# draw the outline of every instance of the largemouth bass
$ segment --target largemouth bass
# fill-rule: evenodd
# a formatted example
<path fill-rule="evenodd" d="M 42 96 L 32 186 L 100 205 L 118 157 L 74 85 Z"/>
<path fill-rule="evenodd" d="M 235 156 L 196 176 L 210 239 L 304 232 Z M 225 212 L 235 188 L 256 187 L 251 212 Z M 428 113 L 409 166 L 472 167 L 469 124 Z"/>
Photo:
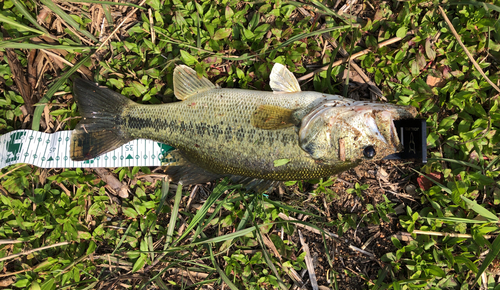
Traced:
<path fill-rule="evenodd" d="M 161 142 L 176 148 L 171 154 L 167 173 L 175 180 L 187 184 L 207 182 L 223 176 L 232 176 L 234 181 L 243 183 L 255 188 L 263 188 L 277 181 L 300 180 L 327 177 L 354 167 L 364 160 L 378 160 L 402 149 L 392 120 L 416 117 L 416 108 L 390 104 L 363 102 L 318 92 L 302 92 L 294 75 L 282 65 L 276 64 L 271 72 L 270 81 L 273 92 L 219 88 L 187 66 L 181 65 L 174 70 L 174 94 L 181 102 L 158 105 L 144 105 L 135 103 L 124 96 L 109 89 L 100 87 L 89 81 L 77 78 L 74 83 L 74 94 L 82 119 L 73 132 L 71 143 L 71 159 L 78 161 L 90 159 L 117 148 L 134 139 L 143 138 Z"/>

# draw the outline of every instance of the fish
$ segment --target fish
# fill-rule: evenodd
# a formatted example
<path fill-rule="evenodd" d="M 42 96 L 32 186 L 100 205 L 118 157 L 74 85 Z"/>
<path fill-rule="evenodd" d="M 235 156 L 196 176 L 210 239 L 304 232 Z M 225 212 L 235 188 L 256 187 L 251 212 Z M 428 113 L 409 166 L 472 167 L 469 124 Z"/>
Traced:
<path fill-rule="evenodd" d="M 243 184 L 247 189 L 260 190 L 272 187 L 281 181 L 306 180 L 328 177 L 357 166 L 362 162 L 379 160 L 402 149 L 393 121 L 415 117 L 417 112 L 414 107 L 383 103 L 358 101 L 340 96 L 311 91 L 302 91 L 295 76 L 283 65 L 275 63 L 270 75 L 270 91 L 220 88 L 185 65 L 178 65 L 174 70 L 173 80 L 174 94 L 181 101 L 164 104 L 139 104 L 108 88 L 99 87 L 93 82 L 79 78 L 74 80 L 73 94 L 82 117 L 72 133 L 70 148 L 70 159 L 77 161 L 88 160 L 115 149 L 134 139 L 149 139 L 169 145 L 177 149 L 170 152 L 165 171 L 173 181 L 189 184 L 205 183 L 223 177 L 230 177 L 232 181 Z"/>

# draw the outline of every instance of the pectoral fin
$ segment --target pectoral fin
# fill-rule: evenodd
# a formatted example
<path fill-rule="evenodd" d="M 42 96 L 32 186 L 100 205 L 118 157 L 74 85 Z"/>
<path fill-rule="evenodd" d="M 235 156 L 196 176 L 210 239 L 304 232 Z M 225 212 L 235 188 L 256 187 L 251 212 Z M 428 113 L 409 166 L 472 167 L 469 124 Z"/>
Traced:
<path fill-rule="evenodd" d="M 173 77 L 174 89 L 174 93 L 176 97 L 180 100 L 184 100 L 190 97 L 199 93 L 216 88 L 216 86 L 205 77 L 198 77 L 197 73 L 192 69 L 184 65 L 180 65 L 175 68 Z"/>
<path fill-rule="evenodd" d="M 254 112 L 252 116 L 251 121 L 252 126 L 260 129 L 269 130 L 281 129 L 295 125 L 292 116 L 294 111 L 293 110 L 277 106 L 269 105 L 260 105 Z"/>
<path fill-rule="evenodd" d="M 273 68 L 270 75 L 270 86 L 275 93 L 285 93 L 300 92 L 301 90 L 297 80 L 293 74 L 282 64 L 276 63 Z"/>

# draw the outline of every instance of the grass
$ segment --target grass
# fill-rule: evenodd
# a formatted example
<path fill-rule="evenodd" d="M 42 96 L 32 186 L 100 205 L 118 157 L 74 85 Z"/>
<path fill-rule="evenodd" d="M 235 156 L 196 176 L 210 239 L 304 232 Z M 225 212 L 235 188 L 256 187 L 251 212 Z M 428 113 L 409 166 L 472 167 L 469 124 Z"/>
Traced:
<path fill-rule="evenodd" d="M 15 289 L 187 289 L 209 287 L 285 289 L 304 283 L 308 289 L 316 284 L 334 289 L 499 289 L 500 244 L 498 214 L 500 199 L 499 156 L 500 145 L 500 113 L 498 96 L 500 29 L 498 2 L 367 1 L 340 14 L 332 1 L 303 3 L 292 1 L 134 1 L 127 3 L 92 1 L 36 1 L 1 0 L 0 128 L 1 134 L 25 127 L 50 132 L 74 128 L 79 115 L 71 94 L 71 77 L 82 74 L 139 102 L 156 104 L 173 99 L 172 73 L 176 64 L 184 63 L 221 86 L 269 91 L 268 78 L 274 61 L 283 63 L 303 80 L 302 89 L 352 95 L 352 87 L 344 85 L 359 80 L 353 72 L 358 65 L 388 101 L 416 107 L 428 125 L 429 164 L 399 163 L 395 165 L 405 183 L 391 187 L 349 174 L 327 180 L 291 182 L 268 196 L 247 192 L 225 181 L 188 188 L 166 183 L 152 168 L 124 168 L 110 169 L 129 188 L 130 198 L 118 199 L 94 171 L 78 169 L 42 169 L 27 165 L 15 165 L 2 169 L 0 195 L 0 287 Z M 336 49 L 335 41 L 357 59 L 350 63 L 342 62 L 342 50 Z M 373 227 L 380 229 L 376 235 L 367 234 Z M 374 166 L 363 167 L 368 174 Z M 425 176 L 437 177 L 429 182 Z M 420 185 L 411 191 L 409 185 Z"/>

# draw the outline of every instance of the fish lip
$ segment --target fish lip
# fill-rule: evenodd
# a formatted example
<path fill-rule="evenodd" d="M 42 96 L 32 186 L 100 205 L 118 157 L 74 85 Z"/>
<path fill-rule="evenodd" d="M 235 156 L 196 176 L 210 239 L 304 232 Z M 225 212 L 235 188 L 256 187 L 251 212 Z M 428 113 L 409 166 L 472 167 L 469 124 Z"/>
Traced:
<path fill-rule="evenodd" d="M 390 116 L 390 123 L 389 136 L 390 144 L 393 148 L 395 152 L 399 152 L 403 150 L 403 146 L 401 143 L 394 121 L 396 121 L 415 118 L 418 112 L 415 107 L 411 106 L 399 106 L 393 110 L 389 110 Z"/>

